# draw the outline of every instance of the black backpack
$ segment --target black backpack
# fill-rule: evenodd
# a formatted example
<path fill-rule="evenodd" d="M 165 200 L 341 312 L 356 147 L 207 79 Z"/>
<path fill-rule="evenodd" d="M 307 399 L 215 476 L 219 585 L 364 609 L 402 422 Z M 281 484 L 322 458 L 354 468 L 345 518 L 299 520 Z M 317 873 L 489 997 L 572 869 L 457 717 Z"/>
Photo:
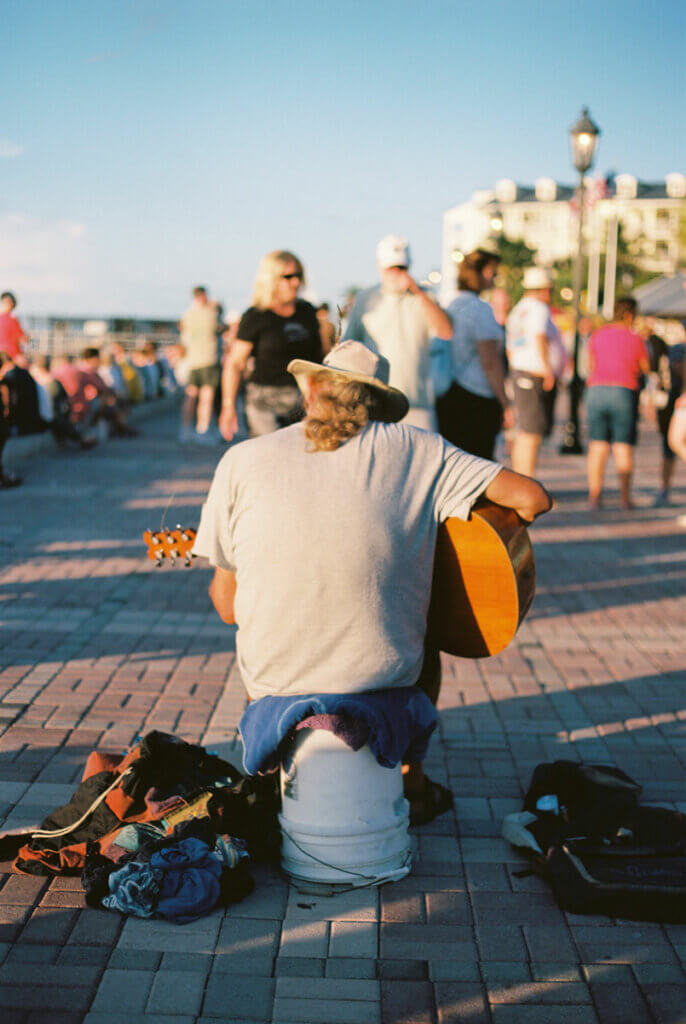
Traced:
<path fill-rule="evenodd" d="M 506 817 L 502 833 L 517 846 L 525 843 L 532 862 L 531 872 L 548 880 L 559 908 L 574 913 L 606 914 L 613 917 L 664 922 L 686 922 L 686 817 L 676 811 L 639 804 L 640 786 L 618 769 L 602 765 L 583 765 L 568 761 L 541 764 L 535 769 L 524 803 L 524 813 Z"/>

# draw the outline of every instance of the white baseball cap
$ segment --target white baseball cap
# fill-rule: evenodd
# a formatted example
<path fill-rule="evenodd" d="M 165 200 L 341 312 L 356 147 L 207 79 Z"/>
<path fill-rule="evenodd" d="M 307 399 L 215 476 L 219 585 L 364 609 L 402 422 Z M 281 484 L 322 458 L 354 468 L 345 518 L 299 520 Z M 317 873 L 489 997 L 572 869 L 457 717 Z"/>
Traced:
<path fill-rule="evenodd" d="M 392 267 L 402 266 L 409 267 L 410 263 L 410 253 L 408 239 L 398 236 L 390 235 L 383 238 L 378 244 L 376 252 L 377 261 L 379 268 L 383 270 Z"/>
<path fill-rule="evenodd" d="M 552 287 L 553 283 L 553 279 L 551 273 L 543 267 L 534 266 L 525 268 L 523 276 L 523 287 L 525 291 L 543 289 Z"/>

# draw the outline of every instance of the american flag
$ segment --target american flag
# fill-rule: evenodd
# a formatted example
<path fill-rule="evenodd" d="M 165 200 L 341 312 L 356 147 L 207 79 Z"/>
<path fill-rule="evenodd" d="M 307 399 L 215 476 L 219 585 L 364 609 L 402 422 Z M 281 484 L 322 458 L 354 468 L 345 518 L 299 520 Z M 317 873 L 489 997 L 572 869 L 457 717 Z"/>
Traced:
<path fill-rule="evenodd" d="M 584 198 L 584 206 L 586 210 L 591 209 L 596 202 L 609 196 L 614 194 L 614 175 L 610 174 L 609 175 L 588 180 L 586 184 Z M 576 192 L 570 201 L 570 208 L 574 214 L 578 214 L 578 196 Z"/>

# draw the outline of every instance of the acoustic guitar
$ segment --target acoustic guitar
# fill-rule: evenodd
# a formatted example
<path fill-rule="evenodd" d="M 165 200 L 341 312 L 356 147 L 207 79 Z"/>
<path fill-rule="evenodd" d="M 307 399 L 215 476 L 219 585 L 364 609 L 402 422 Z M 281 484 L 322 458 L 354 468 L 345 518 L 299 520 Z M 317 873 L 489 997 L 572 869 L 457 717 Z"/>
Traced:
<path fill-rule="evenodd" d="M 511 642 L 533 601 L 536 576 L 533 551 L 525 523 L 514 511 L 483 499 L 475 505 L 468 521 L 450 518 L 439 527 L 437 539 L 427 633 L 428 642 L 442 651 L 460 657 L 476 659 L 498 654 Z"/>
<path fill-rule="evenodd" d="M 468 521 L 450 517 L 438 530 L 427 632 L 427 639 L 434 647 L 456 656 L 475 659 L 495 655 L 507 647 L 514 637 L 533 600 L 535 589 L 535 565 L 532 547 L 525 524 L 513 511 L 483 500 L 476 504 Z M 144 535 L 149 557 L 159 566 L 168 561 L 173 565 L 180 560 L 190 567 L 196 530 L 177 526 L 176 530 L 147 531 Z"/>

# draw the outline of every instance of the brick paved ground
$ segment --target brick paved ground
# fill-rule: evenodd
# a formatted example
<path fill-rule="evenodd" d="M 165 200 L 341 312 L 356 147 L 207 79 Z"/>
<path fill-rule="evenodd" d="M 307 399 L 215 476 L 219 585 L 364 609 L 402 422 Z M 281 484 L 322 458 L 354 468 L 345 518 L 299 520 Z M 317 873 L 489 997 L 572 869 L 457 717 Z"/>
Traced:
<path fill-rule="evenodd" d="M 540 587 L 534 609 L 510 651 L 480 664 L 446 659 L 440 732 L 432 746 L 429 768 L 455 793 L 455 810 L 419 833 L 419 857 L 412 875 L 399 884 L 330 900 L 298 897 L 273 870 L 257 870 L 257 890 L 246 902 L 184 927 L 85 909 L 77 879 L 45 880 L 2 873 L 0 895 L 0 1018 L 4 1023 L 143 1022 L 159 1024 L 291 1022 L 295 1024 L 446 1024 L 457 1021 L 522 1024 L 686 1021 L 686 928 L 563 915 L 539 880 L 515 877 L 519 857 L 498 837 L 502 815 L 519 806 L 535 763 L 560 756 L 614 762 L 643 783 L 647 797 L 686 810 L 685 538 L 673 510 L 648 509 L 648 485 L 654 486 L 658 447 L 651 436 L 640 450 L 641 508 L 628 515 L 615 506 L 593 519 L 584 508 L 583 461 L 544 454 L 542 476 L 560 497 L 561 508 L 534 528 Z M 206 569 L 157 571 L 144 558 L 139 535 L 148 524 L 156 526 L 172 493 L 169 521 L 196 522 L 216 452 L 176 449 L 172 419 L 146 425 L 144 437 L 84 455 L 38 457 L 26 469 L 26 487 L 0 495 L 0 811 L 9 826 L 34 822 L 69 797 L 87 754 L 96 744 L 123 748 L 137 732 L 155 727 L 211 744 L 233 740 L 244 698 L 233 668 L 232 632 L 209 610 Z M 684 512 L 686 473 L 681 470 L 677 494 Z"/>

